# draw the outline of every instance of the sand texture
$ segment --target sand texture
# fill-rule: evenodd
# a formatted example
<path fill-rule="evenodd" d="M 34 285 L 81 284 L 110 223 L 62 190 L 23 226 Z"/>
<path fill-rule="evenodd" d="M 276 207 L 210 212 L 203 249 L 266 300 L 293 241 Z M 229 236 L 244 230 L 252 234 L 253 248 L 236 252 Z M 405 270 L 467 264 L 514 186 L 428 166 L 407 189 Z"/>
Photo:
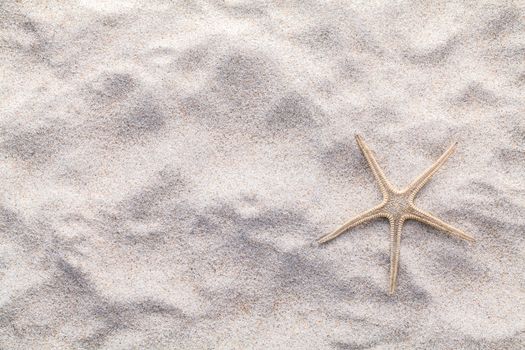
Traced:
<path fill-rule="evenodd" d="M 334 349 L 522 349 L 525 343 L 525 5 L 523 1 L 218 1 L 8 1 L 0 1 L 0 349 Z M 389 296 L 389 222 L 378 218 L 318 247 L 315 240 L 381 200 L 381 193 L 355 141 L 355 134 L 363 135 L 393 185 L 405 186 L 437 159 L 452 142 L 458 141 L 457 151 L 415 199 L 417 205 L 477 238 L 475 243 L 460 241 L 418 222 L 408 222 L 403 229 L 397 291 Z"/>

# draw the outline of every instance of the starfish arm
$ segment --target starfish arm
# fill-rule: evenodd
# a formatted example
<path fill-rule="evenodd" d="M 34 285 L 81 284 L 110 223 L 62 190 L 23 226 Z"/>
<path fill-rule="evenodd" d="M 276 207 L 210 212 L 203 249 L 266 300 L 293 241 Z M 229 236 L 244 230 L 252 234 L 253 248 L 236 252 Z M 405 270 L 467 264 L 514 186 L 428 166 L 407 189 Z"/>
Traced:
<path fill-rule="evenodd" d="M 362 223 L 364 223 L 382 215 L 380 211 L 381 206 L 377 206 L 356 216 L 345 223 L 334 231 L 319 238 L 317 241 L 320 244 L 327 242 L 337 237 L 343 233 L 350 228 L 354 227 Z"/>
<path fill-rule="evenodd" d="M 440 157 L 440 158 L 418 177 L 408 186 L 408 188 L 411 194 L 411 198 L 414 198 L 415 196 L 421 189 L 432 177 L 446 161 L 453 153 L 457 146 L 457 142 L 454 142 Z"/>
<path fill-rule="evenodd" d="M 475 241 L 474 237 L 450 225 L 438 218 L 429 213 L 416 208 L 415 207 L 409 217 L 410 218 L 422 222 L 453 236 L 464 240 L 471 241 L 471 242 Z"/>
<path fill-rule="evenodd" d="M 401 235 L 402 226 L 404 222 L 404 218 L 398 219 L 394 219 L 389 219 L 390 223 L 390 286 L 389 293 L 392 294 L 394 293 L 396 288 L 398 271 L 399 265 L 400 247 Z"/>
<path fill-rule="evenodd" d="M 389 188 L 390 190 L 392 187 L 376 159 L 373 153 L 370 149 L 366 144 L 364 140 L 360 135 L 356 135 L 356 140 L 360 149 L 365 157 L 370 167 L 383 195 L 386 196 Z"/>

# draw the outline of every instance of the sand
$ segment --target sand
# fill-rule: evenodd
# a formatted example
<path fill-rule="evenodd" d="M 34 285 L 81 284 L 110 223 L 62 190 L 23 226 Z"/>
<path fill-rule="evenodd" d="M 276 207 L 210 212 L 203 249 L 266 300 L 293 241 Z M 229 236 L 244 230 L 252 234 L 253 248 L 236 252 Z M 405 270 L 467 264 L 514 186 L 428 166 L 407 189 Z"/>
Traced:
<path fill-rule="evenodd" d="M 524 2 L 286 1 L 2 1 L 0 11 L 0 349 L 517 349 L 525 344 L 525 58 Z M 379 190 L 353 138 L 359 132 L 375 152 L 390 181 L 402 188 L 429 165 L 454 141 L 459 141 L 457 152 L 417 197 L 416 204 L 476 237 L 476 244 L 465 243 L 417 222 L 408 222 L 403 233 L 397 293 L 388 295 L 389 235 L 387 222 L 381 219 L 359 227 L 320 247 L 312 242 L 381 199 Z"/>

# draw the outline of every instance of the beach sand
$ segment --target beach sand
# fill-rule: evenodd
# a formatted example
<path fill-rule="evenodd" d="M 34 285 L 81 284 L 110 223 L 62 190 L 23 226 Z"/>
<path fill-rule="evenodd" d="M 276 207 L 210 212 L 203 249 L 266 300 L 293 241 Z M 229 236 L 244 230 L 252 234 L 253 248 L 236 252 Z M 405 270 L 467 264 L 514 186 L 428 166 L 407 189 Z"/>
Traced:
<path fill-rule="evenodd" d="M 0 349 L 518 349 L 525 345 L 525 14 L 523 2 L 337 1 L 183 1 L 2 1 L 0 9 Z M 408 222 L 403 231 L 398 289 L 394 295 L 388 295 L 389 230 L 387 221 L 380 219 L 355 228 L 322 247 L 314 241 L 382 199 L 374 178 L 355 142 L 355 134 L 363 135 L 391 182 L 402 188 L 433 163 L 452 142 L 458 141 L 458 150 L 416 198 L 416 204 L 476 237 L 476 243 L 463 242 L 417 222 Z"/>

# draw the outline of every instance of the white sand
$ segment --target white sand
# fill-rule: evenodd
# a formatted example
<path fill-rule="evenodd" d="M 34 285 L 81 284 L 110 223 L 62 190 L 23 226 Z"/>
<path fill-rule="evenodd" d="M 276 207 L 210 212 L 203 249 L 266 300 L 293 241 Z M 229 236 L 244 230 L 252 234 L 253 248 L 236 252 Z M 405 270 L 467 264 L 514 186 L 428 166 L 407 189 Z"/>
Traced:
<path fill-rule="evenodd" d="M 520 349 L 525 342 L 525 58 L 525 10 L 515 2 L 406 2 L 400 1 L 338 2 L 188 1 L 85 1 L 5 1 L 0 4 L 0 349 Z M 310 243 L 381 199 L 379 192 L 353 137 L 357 132 L 364 136 L 393 183 L 404 186 L 434 161 L 453 140 L 459 141 L 458 151 L 420 194 L 416 204 L 477 237 L 476 244 L 465 243 L 419 223 L 408 223 L 404 230 L 397 294 L 388 296 L 388 224 L 381 220 L 359 227 L 320 248 Z"/>

